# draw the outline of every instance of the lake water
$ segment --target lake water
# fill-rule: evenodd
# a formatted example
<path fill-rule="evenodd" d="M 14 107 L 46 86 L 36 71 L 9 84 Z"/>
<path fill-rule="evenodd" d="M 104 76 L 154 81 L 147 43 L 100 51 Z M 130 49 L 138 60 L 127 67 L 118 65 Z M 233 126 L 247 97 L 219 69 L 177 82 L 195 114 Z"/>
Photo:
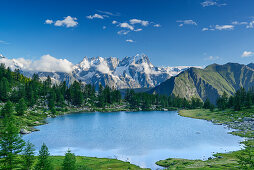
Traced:
<path fill-rule="evenodd" d="M 215 125 L 208 121 L 189 118 L 179 116 L 176 111 L 151 111 L 147 112 L 143 111 L 141 112 L 124 112 L 102 113 L 87 113 L 71 114 L 47 119 L 48 124 L 36 127 L 41 130 L 22 137 L 26 140 L 30 140 L 36 147 L 38 152 L 43 142 L 47 145 L 50 151 L 51 155 L 63 155 L 69 147 L 76 155 L 99 157 L 115 158 L 133 163 L 142 167 L 146 167 L 154 169 L 159 168 L 155 164 L 156 161 L 171 157 L 193 159 L 206 159 L 211 156 L 215 152 L 225 152 L 239 150 L 241 145 L 238 143 L 244 139 L 242 138 L 228 134 L 228 129 L 221 125 Z"/>

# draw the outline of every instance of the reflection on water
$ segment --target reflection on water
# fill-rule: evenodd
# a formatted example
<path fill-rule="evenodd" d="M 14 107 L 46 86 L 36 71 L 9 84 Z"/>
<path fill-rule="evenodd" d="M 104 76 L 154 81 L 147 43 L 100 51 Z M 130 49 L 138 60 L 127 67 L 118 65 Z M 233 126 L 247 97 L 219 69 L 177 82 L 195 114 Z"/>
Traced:
<path fill-rule="evenodd" d="M 52 155 L 63 155 L 69 147 L 76 155 L 92 156 L 112 158 L 116 158 L 136 164 L 142 167 L 157 168 L 154 162 L 171 157 L 175 157 L 191 159 L 206 159 L 211 156 L 215 152 L 221 152 L 238 150 L 240 147 L 239 142 L 243 140 L 242 138 L 228 134 L 228 130 L 222 126 L 214 125 L 209 121 L 187 118 L 179 116 L 176 111 L 167 112 L 157 111 L 149 112 L 125 112 L 103 113 L 91 113 L 71 114 L 48 119 L 49 124 L 37 127 L 41 130 L 25 136 L 23 138 L 35 144 L 37 151 L 44 141 L 48 147 Z"/>

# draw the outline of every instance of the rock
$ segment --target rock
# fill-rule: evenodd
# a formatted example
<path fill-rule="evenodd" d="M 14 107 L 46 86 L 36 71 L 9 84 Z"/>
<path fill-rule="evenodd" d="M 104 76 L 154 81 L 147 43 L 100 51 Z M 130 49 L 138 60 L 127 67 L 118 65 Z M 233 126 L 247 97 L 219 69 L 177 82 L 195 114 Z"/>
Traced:
<path fill-rule="evenodd" d="M 222 156 L 218 156 L 217 158 L 222 159 L 223 157 Z"/>
<path fill-rule="evenodd" d="M 40 122 L 39 121 L 35 121 L 34 124 L 40 124 Z"/>
<path fill-rule="evenodd" d="M 40 131 L 40 130 L 33 127 L 30 128 L 31 132 Z"/>
<path fill-rule="evenodd" d="M 30 134 L 31 132 L 25 129 L 21 129 L 20 132 L 22 134 Z"/>
<path fill-rule="evenodd" d="M 245 118 L 244 116 L 243 121 L 254 121 L 254 118 L 246 117 Z"/>

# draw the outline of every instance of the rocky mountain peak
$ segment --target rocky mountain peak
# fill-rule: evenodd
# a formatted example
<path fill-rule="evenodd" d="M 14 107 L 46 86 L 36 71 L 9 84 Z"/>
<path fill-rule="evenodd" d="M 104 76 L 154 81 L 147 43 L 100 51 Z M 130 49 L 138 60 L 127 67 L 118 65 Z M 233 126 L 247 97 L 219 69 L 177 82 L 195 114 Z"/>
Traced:
<path fill-rule="evenodd" d="M 247 66 L 253 69 L 254 69 L 254 63 L 249 63 Z"/>
<path fill-rule="evenodd" d="M 90 58 L 85 56 L 81 62 L 73 66 L 72 65 L 72 70 L 70 73 L 62 72 L 49 72 L 37 71 L 37 72 L 42 80 L 49 76 L 53 79 L 53 82 L 59 83 L 62 81 L 67 81 L 71 83 L 75 80 L 79 80 L 86 84 L 93 84 L 98 87 L 100 85 L 98 84 L 107 85 L 111 87 L 124 88 L 140 88 L 153 87 L 158 85 L 172 76 L 179 74 L 180 72 L 189 68 L 188 66 L 170 67 L 155 67 L 150 61 L 148 57 L 144 54 L 139 54 L 130 57 L 128 56 L 120 60 L 115 57 L 102 58 L 104 57 L 94 57 Z M 26 76 L 30 77 L 35 72 L 31 69 L 25 69 L 24 62 L 18 59 L 14 59 L 0 58 L 0 62 L 4 63 L 13 70 L 17 68 L 21 70 Z"/>
<path fill-rule="evenodd" d="M 5 58 L 1 53 L 0 55 L 0 59 L 3 58 Z"/>

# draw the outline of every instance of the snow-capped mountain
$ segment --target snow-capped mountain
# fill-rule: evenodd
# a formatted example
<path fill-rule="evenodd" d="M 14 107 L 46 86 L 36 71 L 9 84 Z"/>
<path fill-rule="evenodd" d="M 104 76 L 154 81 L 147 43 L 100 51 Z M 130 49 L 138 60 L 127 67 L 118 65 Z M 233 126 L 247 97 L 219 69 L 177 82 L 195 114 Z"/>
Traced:
<path fill-rule="evenodd" d="M 75 80 L 79 80 L 86 84 L 93 84 L 98 87 L 100 83 L 101 84 L 120 89 L 127 88 L 147 88 L 154 87 L 158 85 L 168 79 L 172 76 L 174 76 L 187 69 L 191 66 L 165 67 L 157 67 L 152 64 L 149 59 L 146 55 L 138 55 L 130 57 L 124 57 L 121 61 L 117 58 L 113 57 L 107 58 L 97 57 L 89 58 L 85 57 L 79 64 L 72 65 L 71 72 L 49 71 L 50 72 L 41 71 L 37 71 L 29 70 L 26 64 L 31 61 L 26 62 L 22 61 L 25 59 L 7 59 L 1 55 L 0 59 L 0 63 L 4 63 L 13 70 L 16 69 L 20 69 L 25 76 L 31 77 L 34 73 L 38 73 L 40 78 L 43 80 L 48 76 L 52 77 L 53 82 L 58 83 L 62 81 L 65 81 L 70 84 Z M 64 61 L 66 62 L 66 60 L 61 60 L 61 62 Z"/>

